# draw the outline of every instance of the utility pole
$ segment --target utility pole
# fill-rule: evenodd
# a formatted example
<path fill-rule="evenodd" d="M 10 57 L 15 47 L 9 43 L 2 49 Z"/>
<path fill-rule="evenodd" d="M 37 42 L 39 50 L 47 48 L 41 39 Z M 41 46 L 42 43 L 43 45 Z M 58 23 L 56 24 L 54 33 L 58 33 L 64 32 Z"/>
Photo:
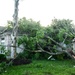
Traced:
<path fill-rule="evenodd" d="M 12 33 L 13 37 L 14 37 L 12 41 L 13 45 L 14 55 L 14 59 L 16 57 L 17 53 L 16 52 L 17 48 L 16 45 L 17 41 L 17 37 L 18 25 L 18 10 L 19 0 L 14 0 L 14 9 L 13 22 L 13 29 Z"/>

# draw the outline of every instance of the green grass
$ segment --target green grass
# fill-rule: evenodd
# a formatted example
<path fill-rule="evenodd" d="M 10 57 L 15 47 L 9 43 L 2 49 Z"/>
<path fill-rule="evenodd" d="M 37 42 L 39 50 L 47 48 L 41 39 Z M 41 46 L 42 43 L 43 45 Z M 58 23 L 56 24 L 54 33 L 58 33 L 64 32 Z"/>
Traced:
<path fill-rule="evenodd" d="M 50 61 L 46 60 L 39 60 L 37 61 L 32 61 L 32 63 L 27 65 L 13 66 L 9 67 L 7 70 L 8 71 L 2 74 L 3 75 L 75 75 L 75 67 L 72 66 L 74 66 L 74 62 L 72 60 L 68 60 L 56 61 L 58 60 L 53 61 L 49 60 Z"/>

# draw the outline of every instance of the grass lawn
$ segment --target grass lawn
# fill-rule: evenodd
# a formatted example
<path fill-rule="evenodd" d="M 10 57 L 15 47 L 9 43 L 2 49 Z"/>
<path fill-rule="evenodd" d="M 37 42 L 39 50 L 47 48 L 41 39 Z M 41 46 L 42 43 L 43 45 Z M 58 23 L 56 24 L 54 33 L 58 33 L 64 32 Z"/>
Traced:
<path fill-rule="evenodd" d="M 32 63 L 31 64 L 16 66 L 12 66 L 8 68 L 6 73 L 0 74 L 3 75 L 75 75 L 75 72 L 74 61 L 70 60 L 64 60 L 60 61 L 54 60 L 56 61 L 46 60 L 38 60 L 36 61 L 32 61 Z"/>

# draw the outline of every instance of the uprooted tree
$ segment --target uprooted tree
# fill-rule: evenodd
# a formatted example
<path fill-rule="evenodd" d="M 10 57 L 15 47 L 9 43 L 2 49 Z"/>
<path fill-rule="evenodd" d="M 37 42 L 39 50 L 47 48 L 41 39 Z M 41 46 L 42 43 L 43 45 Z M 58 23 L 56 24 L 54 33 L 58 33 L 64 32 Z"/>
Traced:
<path fill-rule="evenodd" d="M 22 22 L 20 19 L 19 25 L 20 23 L 22 27 L 22 24 L 26 26 L 26 29 L 24 29 L 25 34 L 23 37 L 22 35 L 18 42 L 20 43 L 18 44 L 22 44 L 23 42 L 25 49 L 25 51 L 34 52 L 36 53 L 41 52 L 47 53 L 51 55 L 56 55 L 60 54 L 65 53 L 73 59 L 74 59 L 70 52 L 71 50 L 72 52 L 72 44 L 71 43 L 73 38 L 75 34 L 74 26 L 73 25 L 71 20 L 64 20 L 66 19 L 60 20 L 54 19 L 52 22 L 51 26 L 45 27 L 46 28 L 42 27 L 40 29 L 35 27 L 37 26 L 35 24 L 34 27 L 33 27 L 33 23 L 32 26 L 33 28 L 30 28 L 31 24 L 30 23 L 30 27 L 28 22 L 27 25 L 28 23 L 28 27 L 23 23 L 26 21 L 23 17 Z M 57 46 L 60 48 L 59 50 L 57 47 Z M 68 45 L 67 46 L 67 47 L 64 46 Z M 28 29 L 28 34 L 27 32 Z M 32 34 L 33 33 L 35 34 Z"/>
<path fill-rule="evenodd" d="M 57 48 L 57 51 L 61 52 L 66 53 L 73 59 L 74 59 L 70 53 L 69 52 L 73 50 L 72 46 L 72 42 L 73 38 L 75 35 L 75 29 L 73 28 L 75 28 L 72 22 L 72 20 L 66 19 L 68 20 L 63 19 L 63 20 L 54 19 L 53 21 L 52 19 L 52 23 L 50 27 L 49 25 L 47 28 L 47 32 L 45 33 L 47 37 L 48 38 L 54 42 L 54 44 L 58 45 L 61 49 L 59 51 Z M 66 47 L 64 46 L 66 43 Z M 73 53 L 72 52 L 72 54 L 73 54 Z"/>
<path fill-rule="evenodd" d="M 73 37 L 75 36 L 75 31 L 74 26 L 71 20 L 67 19 L 69 20 L 63 20 L 65 19 L 61 20 L 53 19 L 55 20 L 53 20 L 51 25 L 53 25 L 49 28 L 51 29 L 48 28 L 50 27 L 46 28 L 48 29 L 47 32 L 48 32 L 48 34 L 46 33 L 47 36 L 46 37 L 50 39 L 52 41 L 57 45 L 58 45 L 58 46 L 60 49 L 57 48 L 57 51 L 63 53 L 65 53 L 73 59 L 74 59 L 73 54 L 75 56 L 74 52 L 73 51 L 73 47 L 71 47 L 75 44 L 72 44 Z M 49 31 L 48 30 L 49 30 L 50 30 L 50 33 Z"/>

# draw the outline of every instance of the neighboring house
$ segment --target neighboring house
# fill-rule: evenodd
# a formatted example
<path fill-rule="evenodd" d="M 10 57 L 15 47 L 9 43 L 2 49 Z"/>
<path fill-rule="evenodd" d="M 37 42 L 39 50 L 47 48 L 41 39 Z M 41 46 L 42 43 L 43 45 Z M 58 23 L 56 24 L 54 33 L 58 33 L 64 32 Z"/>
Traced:
<path fill-rule="evenodd" d="M 73 47 L 73 51 L 75 54 L 75 37 L 72 41 Z"/>
<path fill-rule="evenodd" d="M 0 43 L 2 46 L 3 44 L 7 53 L 8 51 L 7 58 L 13 58 L 14 56 L 13 57 L 14 53 L 13 47 L 8 46 L 8 45 L 12 45 L 12 38 L 14 37 L 11 36 L 11 32 L 5 32 L 4 34 L 0 35 Z M 17 47 L 19 48 L 17 48 L 17 53 L 23 52 L 23 50 L 21 48 L 25 49 L 24 48 L 23 45 L 20 45 L 20 47 L 22 48 Z M 0 50 L 0 54 L 4 54 L 6 53 L 2 50 Z"/>

